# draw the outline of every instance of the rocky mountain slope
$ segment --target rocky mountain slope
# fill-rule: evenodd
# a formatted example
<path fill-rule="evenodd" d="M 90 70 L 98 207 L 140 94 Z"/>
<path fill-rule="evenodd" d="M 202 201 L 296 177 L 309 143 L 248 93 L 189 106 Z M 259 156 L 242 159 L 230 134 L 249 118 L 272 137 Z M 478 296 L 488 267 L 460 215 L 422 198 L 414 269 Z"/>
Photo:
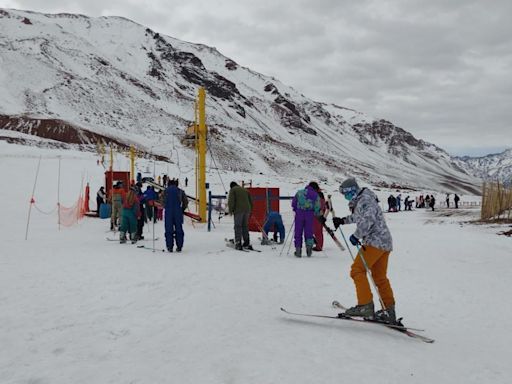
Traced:
<path fill-rule="evenodd" d="M 0 8 L 0 129 L 34 135 L 53 140 L 90 145 L 98 140 L 113 141 L 124 145 L 135 144 L 139 147 L 169 157 L 172 161 L 193 162 L 194 152 L 180 144 L 180 139 L 194 118 L 194 100 L 199 86 L 205 86 L 207 93 L 207 117 L 209 129 L 209 149 L 220 168 L 257 173 L 278 173 L 295 177 L 342 178 L 347 175 L 353 175 L 375 185 L 436 189 L 441 191 L 478 192 L 479 179 L 469 174 L 443 150 L 433 144 L 417 139 L 406 131 L 385 120 L 374 119 L 359 112 L 336 105 L 314 101 L 274 78 L 257 73 L 220 54 L 215 48 L 186 42 L 162 35 L 132 21 L 119 17 L 92 18 L 73 14 L 44 14 Z"/>
<path fill-rule="evenodd" d="M 455 158 L 456 162 L 470 173 L 477 177 L 487 180 L 499 180 L 509 185 L 512 185 L 512 148 L 499 153 L 486 155 L 481 157 L 471 157 L 467 156 Z"/>

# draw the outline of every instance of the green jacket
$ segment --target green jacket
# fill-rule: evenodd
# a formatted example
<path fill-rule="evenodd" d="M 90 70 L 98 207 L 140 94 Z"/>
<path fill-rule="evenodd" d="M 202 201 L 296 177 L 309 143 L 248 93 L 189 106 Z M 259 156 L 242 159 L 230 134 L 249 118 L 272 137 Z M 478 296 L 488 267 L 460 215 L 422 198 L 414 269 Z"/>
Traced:
<path fill-rule="evenodd" d="M 252 209 L 252 199 L 248 191 L 244 188 L 237 185 L 230 189 L 228 197 L 228 208 L 230 214 L 236 214 L 244 212 L 250 213 Z"/>

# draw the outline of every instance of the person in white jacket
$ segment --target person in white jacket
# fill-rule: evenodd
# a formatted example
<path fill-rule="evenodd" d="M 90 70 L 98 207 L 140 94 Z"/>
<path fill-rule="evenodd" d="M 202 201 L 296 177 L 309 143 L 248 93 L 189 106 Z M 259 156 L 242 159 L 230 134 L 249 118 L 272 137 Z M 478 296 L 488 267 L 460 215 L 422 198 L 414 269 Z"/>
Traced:
<path fill-rule="evenodd" d="M 352 214 L 343 218 L 333 217 L 333 223 L 337 229 L 340 225 L 356 223 L 356 231 L 348 238 L 354 246 L 362 245 L 351 267 L 351 276 L 355 284 L 357 297 L 357 305 L 349 309 L 344 313 L 348 316 L 357 316 L 376 319 L 392 323 L 396 323 L 395 304 L 394 295 L 387 274 L 388 261 L 392 246 L 392 238 L 386 223 L 376 195 L 366 187 L 361 189 L 354 178 L 349 178 L 341 184 L 340 191 L 349 202 Z M 372 293 L 370 287 L 364 262 L 370 271 L 377 287 L 384 306 L 382 310 L 375 312 Z"/>

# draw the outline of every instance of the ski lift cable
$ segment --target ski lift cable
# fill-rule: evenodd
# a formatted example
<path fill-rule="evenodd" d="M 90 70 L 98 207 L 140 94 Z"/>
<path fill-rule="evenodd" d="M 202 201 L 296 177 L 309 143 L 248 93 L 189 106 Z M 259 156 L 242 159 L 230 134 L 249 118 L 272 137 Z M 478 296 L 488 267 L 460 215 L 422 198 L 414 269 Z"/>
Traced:
<path fill-rule="evenodd" d="M 211 146 L 210 145 L 210 140 L 207 140 L 207 147 L 210 153 L 211 158 L 214 164 L 216 169 L 223 188 L 225 193 L 227 193 L 227 189 L 226 188 L 223 180 L 219 170 L 219 167 L 215 159 L 214 153 Z"/>

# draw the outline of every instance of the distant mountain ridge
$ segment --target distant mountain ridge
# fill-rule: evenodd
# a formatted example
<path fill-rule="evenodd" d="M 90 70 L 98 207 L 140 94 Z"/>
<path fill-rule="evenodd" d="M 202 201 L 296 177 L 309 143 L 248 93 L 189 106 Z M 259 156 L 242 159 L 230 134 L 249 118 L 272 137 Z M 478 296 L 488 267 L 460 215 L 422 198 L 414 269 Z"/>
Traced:
<path fill-rule="evenodd" d="M 419 139 L 388 121 L 372 118 L 354 110 L 312 100 L 273 78 L 255 72 L 222 55 L 214 48 L 182 41 L 162 35 L 132 21 L 119 17 L 91 18 L 83 15 L 61 14 L 51 15 L 7 9 L 0 9 L 0 122 L 0 128 L 63 141 L 69 136 L 88 146 L 98 139 L 115 141 L 126 145 L 134 143 L 159 154 L 193 163 L 193 152 L 181 145 L 180 139 L 194 118 L 193 105 L 199 85 L 207 90 L 207 117 L 209 129 L 209 147 L 221 168 L 249 172 L 278 173 L 306 179 L 355 176 L 375 185 L 446 191 L 478 193 L 480 180 L 472 175 L 441 148 Z"/>
<path fill-rule="evenodd" d="M 512 147 L 500 153 L 491 154 L 484 156 L 476 157 L 464 156 L 455 158 L 459 165 L 475 176 L 487 180 L 502 181 L 508 185 L 512 185 Z"/>

